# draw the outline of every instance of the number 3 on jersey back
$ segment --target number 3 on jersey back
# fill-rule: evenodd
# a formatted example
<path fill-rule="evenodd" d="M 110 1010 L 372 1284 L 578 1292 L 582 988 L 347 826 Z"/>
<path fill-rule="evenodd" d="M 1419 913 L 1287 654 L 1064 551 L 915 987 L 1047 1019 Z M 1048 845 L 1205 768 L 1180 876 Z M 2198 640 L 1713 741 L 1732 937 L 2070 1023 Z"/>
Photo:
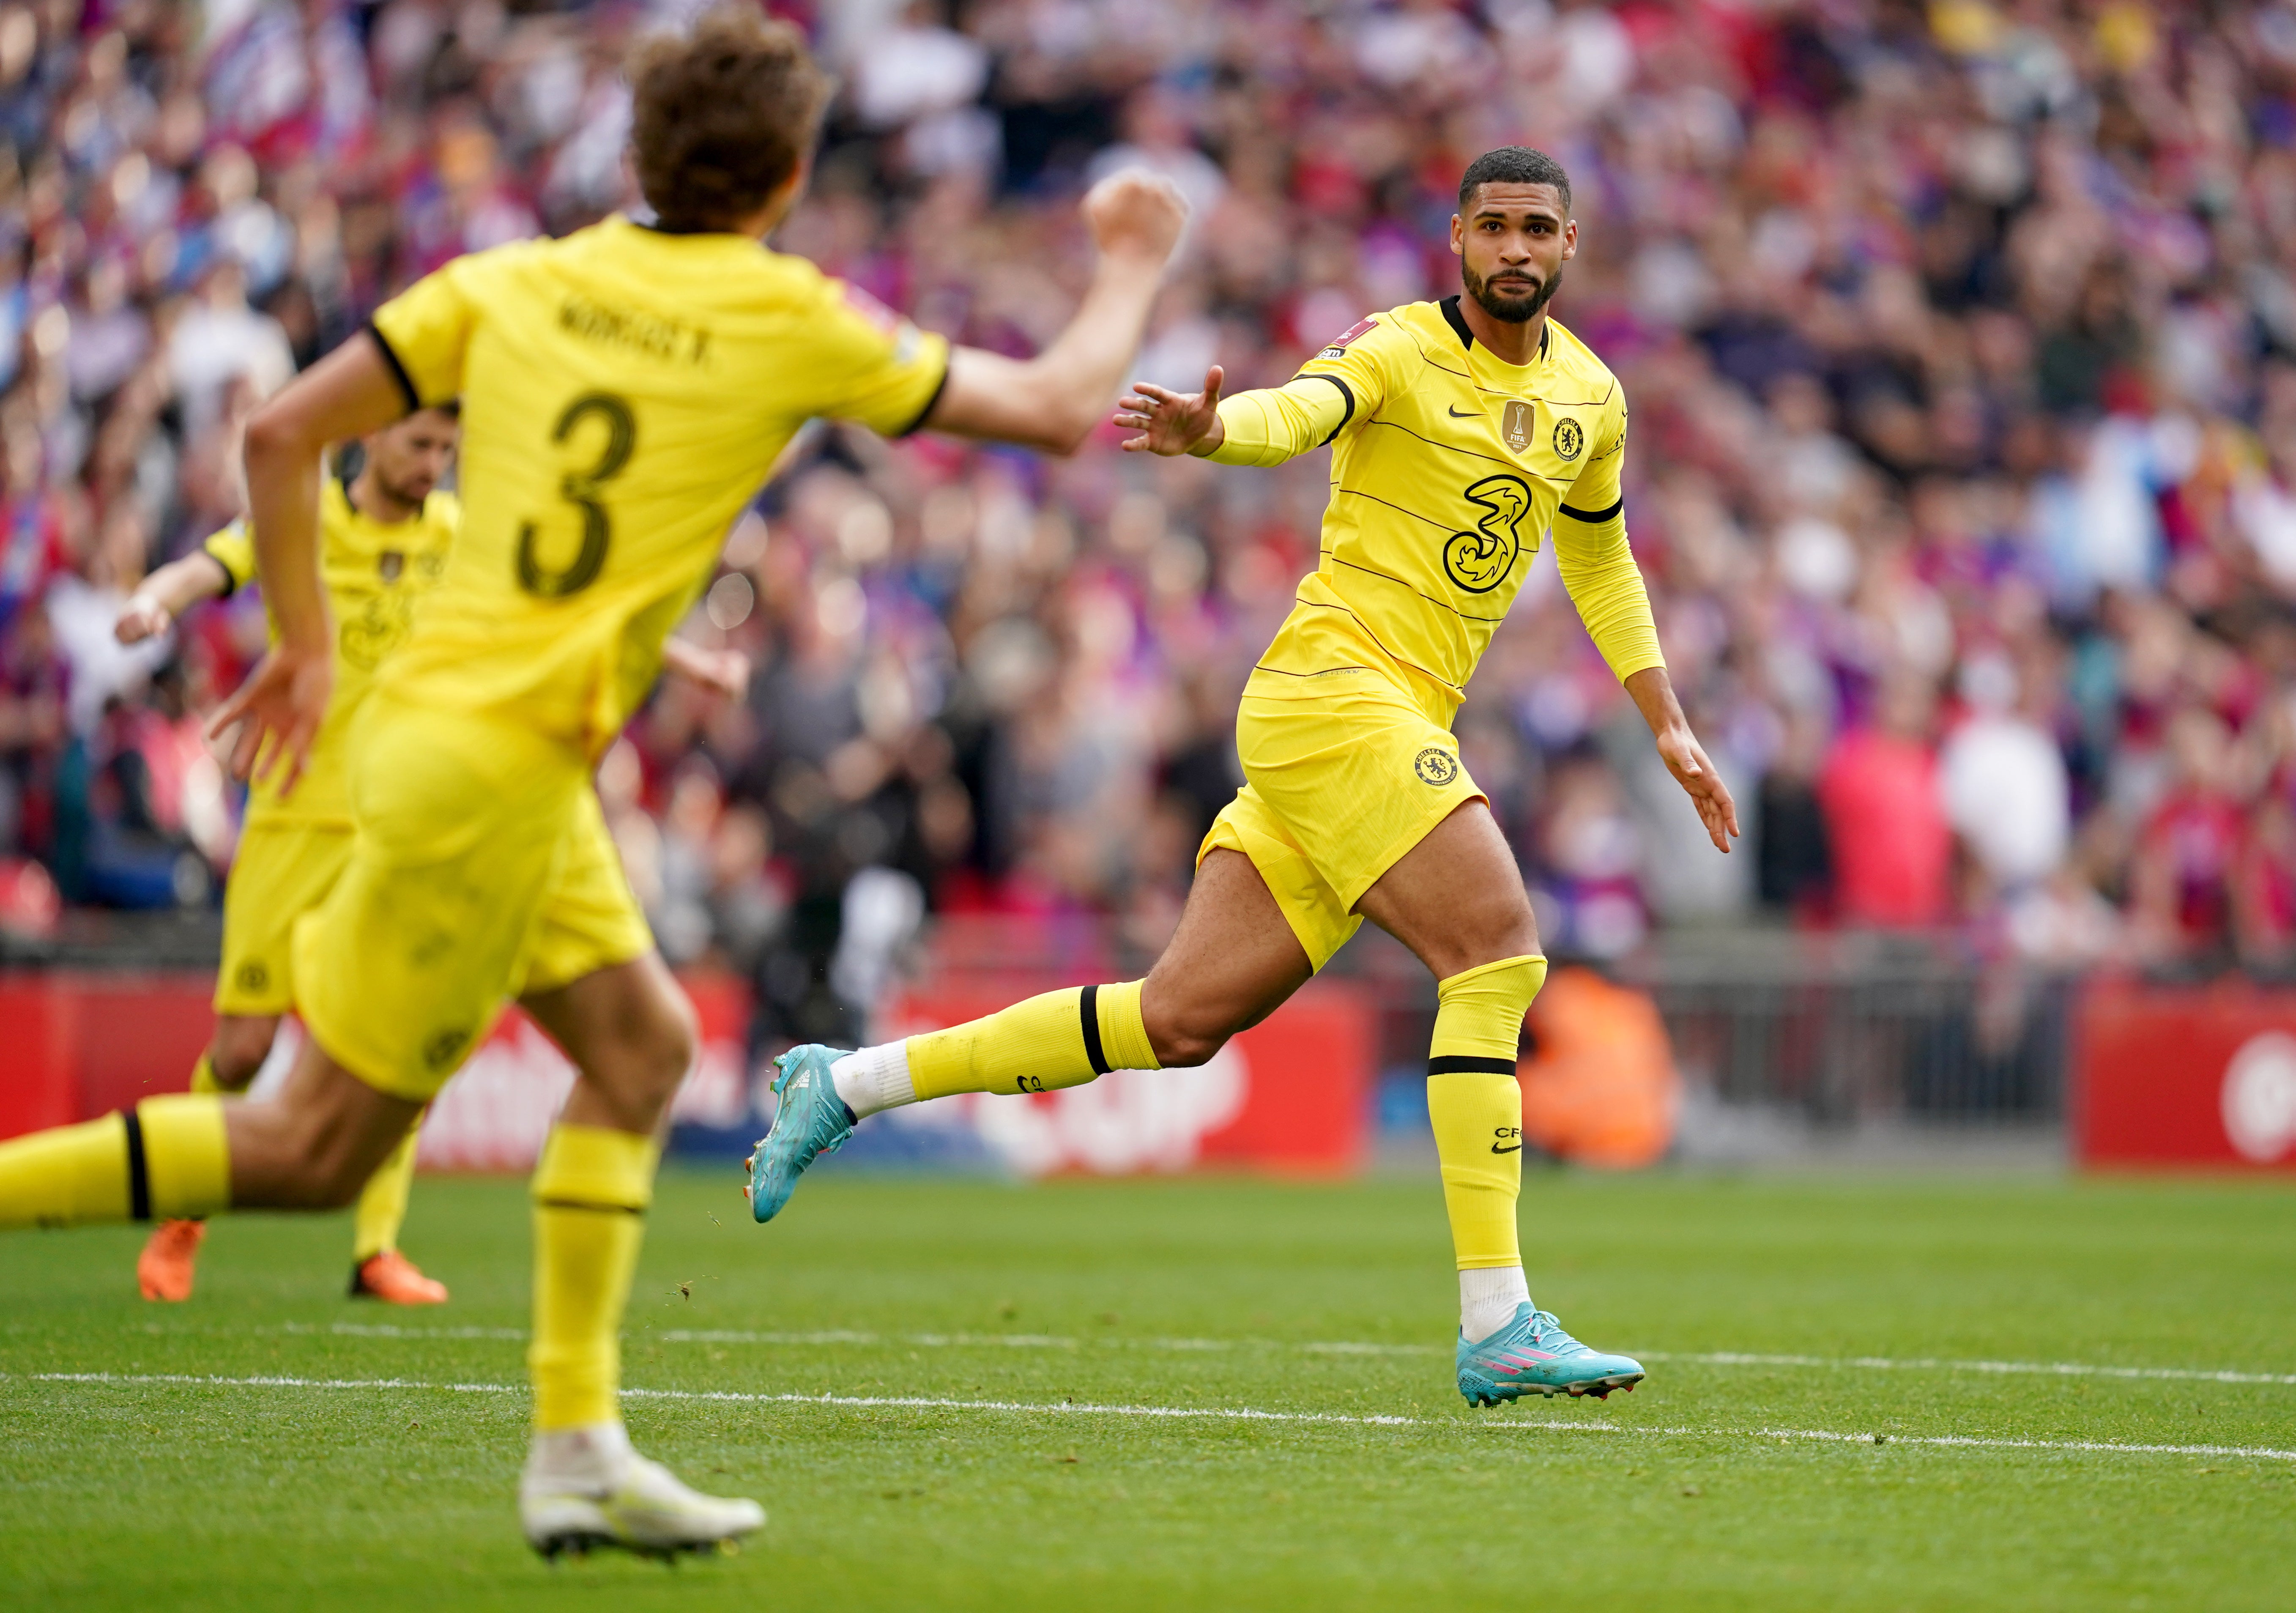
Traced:
<path fill-rule="evenodd" d="M 530 594 L 554 599 L 573 595 L 593 584 L 603 569 L 611 538 L 610 516 L 599 500 L 604 486 L 625 469 L 636 447 L 636 426 L 629 401 L 618 395 L 601 391 L 586 394 L 573 400 L 558 418 L 552 433 L 553 442 L 564 445 L 591 415 L 599 417 L 606 426 L 606 438 L 601 454 L 587 470 L 569 471 L 561 479 L 561 495 L 582 512 L 582 542 L 571 563 L 561 570 L 549 570 L 537 557 L 537 527 L 532 520 L 521 523 L 515 558 L 519 585 Z"/>

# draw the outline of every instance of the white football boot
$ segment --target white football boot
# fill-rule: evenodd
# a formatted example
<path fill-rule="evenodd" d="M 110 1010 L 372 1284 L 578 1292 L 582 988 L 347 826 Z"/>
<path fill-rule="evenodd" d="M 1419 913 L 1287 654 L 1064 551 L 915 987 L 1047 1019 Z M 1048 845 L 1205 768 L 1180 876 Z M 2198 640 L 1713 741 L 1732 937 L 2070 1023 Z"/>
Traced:
<path fill-rule="evenodd" d="M 741 1537 L 764 1526 L 766 1511 L 752 1499 L 706 1496 L 686 1486 L 660 1464 L 635 1453 L 620 1423 L 537 1434 L 520 1486 L 521 1519 L 528 1542 L 546 1559 L 554 1560 L 562 1553 L 586 1554 L 593 1546 L 610 1546 L 665 1560 L 679 1553 L 735 1550 Z"/>

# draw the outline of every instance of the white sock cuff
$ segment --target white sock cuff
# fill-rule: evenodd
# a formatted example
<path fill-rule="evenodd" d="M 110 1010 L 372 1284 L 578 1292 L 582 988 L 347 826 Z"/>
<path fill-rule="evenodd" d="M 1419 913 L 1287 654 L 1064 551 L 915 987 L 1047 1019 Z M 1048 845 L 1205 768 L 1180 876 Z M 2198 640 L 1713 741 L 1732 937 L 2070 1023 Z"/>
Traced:
<path fill-rule="evenodd" d="M 839 1095 L 858 1118 L 917 1101 L 904 1040 L 861 1049 L 833 1061 L 830 1073 Z"/>
<path fill-rule="evenodd" d="M 1519 1265 L 1468 1269 L 1458 1272 L 1461 1302 L 1461 1326 L 1463 1334 L 1472 1342 L 1479 1342 L 1512 1321 L 1520 1306 L 1529 1299 L 1524 1270 Z"/>
<path fill-rule="evenodd" d="M 605 1486 L 610 1488 L 619 1483 L 633 1453 L 624 1423 L 618 1421 L 557 1429 L 534 1431 L 526 1471 L 531 1477 Z"/>

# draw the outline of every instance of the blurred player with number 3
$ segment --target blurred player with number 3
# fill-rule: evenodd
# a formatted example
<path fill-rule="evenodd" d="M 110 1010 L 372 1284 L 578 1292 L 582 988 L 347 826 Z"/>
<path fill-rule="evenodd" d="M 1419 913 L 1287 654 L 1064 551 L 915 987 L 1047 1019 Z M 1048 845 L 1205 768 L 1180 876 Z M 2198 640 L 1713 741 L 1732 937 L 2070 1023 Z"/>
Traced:
<path fill-rule="evenodd" d="M 1168 183 L 1131 173 L 1103 180 L 1083 202 L 1098 261 L 1077 315 L 1046 352 L 1028 362 L 951 346 L 762 242 L 799 196 L 828 85 L 793 28 L 731 7 L 644 45 L 632 64 L 634 168 L 653 214 L 455 259 L 378 310 L 372 324 L 260 409 L 247 431 L 252 532 L 279 642 L 217 720 L 238 725 L 234 766 L 296 787 L 330 704 L 335 639 L 319 571 L 320 451 L 455 397 L 462 403 L 464 516 L 453 561 L 367 700 L 349 780 L 357 831 L 346 870 L 294 936 L 293 988 L 308 1035 L 282 1093 L 262 1103 L 199 1094 L 148 1100 L 133 1113 L 0 1144 L 0 1226 L 348 1203 L 513 997 L 568 1051 L 579 1074 L 535 1175 L 534 1435 L 520 1497 L 526 1538 L 545 1554 L 606 1543 L 653 1553 L 719 1548 L 764 1522 L 756 1502 L 701 1496 L 631 1450 L 619 1416 L 618 1343 L 668 1104 L 693 1056 L 693 1011 L 656 952 L 604 828 L 591 772 L 655 680 L 667 635 L 701 594 L 725 534 L 794 431 L 816 415 L 854 420 L 891 437 L 921 427 L 1070 453 L 1101 422 L 1136 348 L 1185 209 Z"/>

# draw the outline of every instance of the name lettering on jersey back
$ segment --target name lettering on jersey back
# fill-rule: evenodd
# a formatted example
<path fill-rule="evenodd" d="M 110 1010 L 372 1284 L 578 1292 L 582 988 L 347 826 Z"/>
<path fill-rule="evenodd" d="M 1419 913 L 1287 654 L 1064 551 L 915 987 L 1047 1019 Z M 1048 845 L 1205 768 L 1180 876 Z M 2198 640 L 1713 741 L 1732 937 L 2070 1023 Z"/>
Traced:
<path fill-rule="evenodd" d="M 651 311 L 608 307 L 577 295 L 569 295 L 562 304 L 559 317 L 560 327 L 570 334 L 640 352 L 662 361 L 700 366 L 708 365 L 712 332 Z"/>

